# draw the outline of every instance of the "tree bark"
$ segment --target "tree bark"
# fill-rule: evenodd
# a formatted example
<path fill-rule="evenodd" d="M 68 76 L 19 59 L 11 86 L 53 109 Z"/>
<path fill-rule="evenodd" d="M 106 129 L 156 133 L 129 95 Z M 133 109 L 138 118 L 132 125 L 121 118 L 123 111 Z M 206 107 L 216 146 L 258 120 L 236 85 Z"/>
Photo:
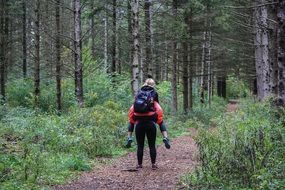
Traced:
<path fill-rule="evenodd" d="M 83 107 L 84 102 L 83 97 L 83 74 L 82 55 L 82 51 L 81 26 L 81 4 L 80 0 L 74 0 L 74 47 L 75 67 L 75 93 L 78 105 L 80 106 L 78 107 Z"/>
<path fill-rule="evenodd" d="M 189 110 L 192 110 L 193 106 L 193 77 L 192 79 L 193 74 L 193 70 L 192 66 L 194 62 L 193 56 L 193 52 L 192 37 L 192 33 L 191 29 L 190 27 L 189 35 L 189 42 L 190 40 L 189 47 L 189 52 L 188 52 L 190 59 L 189 57 L 188 72 L 188 104 Z M 190 22 L 190 26 L 191 28 L 191 20 Z"/>
<path fill-rule="evenodd" d="M 278 83 L 277 85 L 278 79 L 278 71 L 277 56 L 278 58 L 277 52 L 278 48 L 277 43 L 277 26 L 275 22 L 277 21 L 277 10 L 276 5 L 273 5 L 268 8 L 269 15 L 268 13 L 269 17 L 270 20 L 268 25 L 269 31 L 269 59 L 270 65 L 269 63 L 270 79 L 270 93 L 273 95 L 278 96 Z M 274 22 L 270 21 L 273 20 Z"/>
<path fill-rule="evenodd" d="M 277 40 L 278 42 L 278 70 L 279 74 L 278 83 L 278 91 L 279 91 L 278 95 L 282 105 L 284 106 L 285 104 L 285 0 L 280 0 L 278 6 L 277 14 L 278 24 Z"/>
<path fill-rule="evenodd" d="M 148 78 L 149 73 L 151 76 L 152 74 L 152 56 L 151 45 L 152 47 L 151 40 L 151 16 L 150 14 L 151 0 L 145 0 L 144 6 L 145 16 L 145 43 L 146 41 L 145 50 L 145 64 L 143 68 L 143 71 L 144 79 Z"/>
<path fill-rule="evenodd" d="M 0 35 L 1 33 L 0 40 L 0 83 L 1 97 L 0 97 L 3 102 L 5 101 L 6 94 L 5 89 L 5 70 L 6 54 L 5 47 L 6 43 L 5 32 L 5 22 L 6 2 L 7 1 L 3 0 L 0 3 L 1 7 L 0 8 Z"/>
<path fill-rule="evenodd" d="M 172 48 L 172 53 L 173 51 L 172 58 L 172 78 L 171 82 L 172 92 L 172 113 L 175 114 L 177 113 L 178 106 L 177 93 L 177 42 L 175 38 L 176 37 L 173 37 Z M 178 4 L 177 0 L 173 0 L 172 8 L 173 10 L 173 15 L 175 21 L 177 18 L 177 8 Z"/>
<path fill-rule="evenodd" d="M 41 34 L 41 53 L 42 51 L 41 60 L 41 67 L 43 71 L 47 68 L 47 72 L 41 72 L 47 75 L 41 77 L 45 77 L 52 78 L 54 77 L 54 63 L 56 62 L 55 53 L 56 50 L 55 45 L 51 39 L 51 36 L 56 36 L 55 31 L 55 20 L 51 18 L 51 13 L 54 17 L 54 13 L 51 12 L 56 9 L 52 6 L 50 6 L 50 2 L 46 1 L 41 1 L 41 6 L 45 6 L 43 7 L 46 9 L 41 12 L 41 31 L 43 31 Z"/>
<path fill-rule="evenodd" d="M 35 27 L 35 63 L 34 70 L 35 68 L 34 75 L 34 86 L 35 90 L 34 93 L 35 103 L 35 107 L 37 107 L 39 106 L 40 90 L 40 0 L 37 0 L 36 3 L 35 16 L 36 14 Z"/>
<path fill-rule="evenodd" d="M 270 95 L 270 84 L 269 59 L 269 53 L 268 46 L 269 48 L 268 35 L 268 31 L 267 29 L 268 25 L 267 21 L 268 17 L 267 8 L 266 6 L 262 6 L 260 7 L 256 7 L 254 12 L 255 26 L 255 57 L 256 69 L 258 97 L 259 100 L 263 100 L 265 98 Z M 264 0 L 257 0 L 254 5 L 257 5 L 261 3 L 264 3 Z"/>
<path fill-rule="evenodd" d="M 23 13 L 22 18 L 22 27 L 23 31 L 22 42 L 22 53 L 23 69 L 22 67 L 23 73 L 23 77 L 26 78 L 27 76 L 27 39 L 26 34 L 27 36 L 26 20 L 26 0 L 23 0 L 22 3 L 22 9 Z"/>
<path fill-rule="evenodd" d="M 94 1 L 91 1 L 91 7 L 92 11 L 91 20 L 91 54 L 93 59 L 97 58 L 96 57 L 96 51 L 95 36 L 96 36 L 95 29 L 95 20 L 94 16 L 95 18 L 94 11 L 95 7 L 94 5 Z"/>
<path fill-rule="evenodd" d="M 112 58 L 111 73 L 114 74 L 116 72 L 117 68 L 116 69 L 117 65 L 117 12 L 116 14 L 117 8 L 117 0 L 113 0 L 112 9 L 113 7 L 112 24 L 113 29 L 112 38 Z"/>
<path fill-rule="evenodd" d="M 187 68 L 187 80 L 188 87 L 187 85 L 188 91 L 188 109 L 189 111 L 192 110 L 193 104 L 193 92 L 192 88 L 193 88 L 192 84 L 193 80 L 192 79 L 193 71 L 192 66 L 194 61 L 193 57 L 193 53 L 192 36 L 192 10 L 189 10 L 189 13 L 188 11 L 185 20 L 185 22 L 187 26 L 187 32 L 188 30 L 187 39 L 188 37 L 187 42 L 188 40 L 187 46 L 189 50 L 187 53 L 188 58 L 187 59 L 188 63 Z M 185 87 L 186 89 L 186 86 Z"/>
<path fill-rule="evenodd" d="M 206 58 L 205 60 L 206 52 L 206 39 L 207 33 L 205 30 L 203 36 L 202 48 L 201 65 L 201 70 L 200 74 L 201 72 L 200 87 L 200 102 L 203 103 L 205 102 L 205 81 L 204 77 L 205 67 L 205 62 Z"/>
<path fill-rule="evenodd" d="M 163 72 L 162 79 L 167 81 L 168 79 L 168 72 L 169 60 L 168 55 L 169 57 L 168 50 L 168 41 L 166 40 L 165 40 L 164 44 L 165 42 L 164 57 L 164 61 Z"/>
<path fill-rule="evenodd" d="M 108 66 L 109 68 L 108 63 L 108 3 L 106 0 L 105 5 L 105 12 L 106 12 L 104 20 L 104 67 L 106 74 L 108 71 Z"/>
<path fill-rule="evenodd" d="M 185 113 L 187 113 L 189 109 L 189 101 L 188 96 L 189 98 L 189 94 L 188 89 L 189 91 L 188 84 L 189 80 L 188 79 L 189 76 L 188 71 L 189 64 L 188 63 L 188 44 L 186 40 L 182 45 L 183 45 L 183 108 Z"/>
<path fill-rule="evenodd" d="M 208 74 L 208 88 L 207 86 L 208 92 L 208 103 L 209 107 L 211 106 L 212 90 L 211 92 L 212 88 L 212 69 L 211 52 L 211 30 L 208 31 L 207 48 L 207 58 Z"/>
<path fill-rule="evenodd" d="M 117 71 L 120 76 L 122 73 L 122 63 L 121 59 L 122 49 L 123 48 L 119 37 L 119 34 L 122 32 L 120 28 L 118 28 L 117 30 L 116 45 L 117 43 L 116 48 L 116 50 L 117 54 L 116 52 Z M 118 22 L 119 27 L 121 23 L 118 20 Z"/>
<path fill-rule="evenodd" d="M 132 3 L 132 17 L 133 19 L 132 26 L 133 46 L 133 52 L 132 73 L 132 91 L 134 96 L 138 90 L 139 86 L 139 80 L 138 82 L 139 74 L 139 49 L 140 51 L 139 44 L 139 5 L 139 1 L 137 0 L 133 0 Z"/>
<path fill-rule="evenodd" d="M 56 12 L 55 16 L 56 24 L 56 98 L 57 96 L 56 103 L 58 112 L 60 113 L 62 109 L 61 96 L 61 43 L 60 38 L 61 30 L 60 26 L 61 22 L 60 11 L 60 5 L 61 1 L 60 0 L 56 0 Z"/>
<path fill-rule="evenodd" d="M 220 97 L 226 98 L 226 77 L 222 76 L 223 77 L 217 77 L 217 95 Z"/>
<path fill-rule="evenodd" d="M 132 28 L 132 6 L 131 1 L 133 0 L 128 0 L 127 4 L 128 12 L 127 16 L 128 18 L 128 35 L 129 33 L 128 38 L 129 46 L 130 48 L 128 52 L 128 58 L 129 58 L 128 62 L 130 66 L 132 65 L 133 47 L 133 43 Z"/>

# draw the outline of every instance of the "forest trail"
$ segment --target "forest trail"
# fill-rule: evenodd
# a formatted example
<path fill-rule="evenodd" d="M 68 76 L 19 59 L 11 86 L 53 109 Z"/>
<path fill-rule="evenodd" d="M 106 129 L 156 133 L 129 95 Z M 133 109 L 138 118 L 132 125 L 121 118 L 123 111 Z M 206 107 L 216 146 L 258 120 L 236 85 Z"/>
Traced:
<path fill-rule="evenodd" d="M 193 170 L 198 163 L 197 158 L 198 150 L 193 137 L 197 135 L 197 131 L 194 129 L 190 129 L 190 135 L 182 136 L 172 140 L 172 148 L 168 150 L 162 145 L 160 145 L 157 150 L 157 163 L 159 168 L 156 170 L 152 170 L 148 150 L 148 148 L 145 149 L 144 157 L 143 168 L 138 171 L 126 171 L 127 169 L 136 167 L 136 152 L 130 153 L 120 158 L 114 160 L 112 163 L 94 168 L 90 173 L 85 173 L 77 180 L 69 182 L 68 184 L 54 187 L 55 190 L 105 190 L 116 190 L 114 189 L 127 190 L 133 189 L 137 190 L 150 189 L 154 190 L 169 189 L 174 189 L 179 181 L 179 177 L 184 174 Z M 231 100 L 226 109 L 226 112 L 234 112 L 237 108 L 237 101 L 231 102 Z M 157 141 L 162 140 L 159 137 Z"/>
<path fill-rule="evenodd" d="M 114 161 L 113 163 L 96 168 L 91 173 L 84 173 L 78 180 L 68 183 L 70 184 L 55 187 L 54 190 L 76 190 L 74 189 L 87 190 L 104 189 L 109 190 L 120 189 L 124 190 L 129 189 L 135 189 L 139 190 L 146 189 L 174 189 L 181 175 L 194 169 L 197 163 L 197 159 L 196 159 L 198 150 L 192 137 L 189 135 L 174 139 L 171 144 L 173 146 L 168 150 L 162 145 L 157 148 L 157 158 L 158 170 L 152 170 L 148 150 L 148 148 L 145 149 L 144 157 L 143 168 L 136 172 L 124 171 L 125 169 L 136 167 L 136 153 L 134 152 L 128 154 Z M 156 140 L 159 141 L 163 139 L 159 138 Z"/>
<path fill-rule="evenodd" d="M 237 110 L 238 106 L 238 100 L 229 100 L 229 102 L 227 106 L 226 112 L 235 112 Z"/>

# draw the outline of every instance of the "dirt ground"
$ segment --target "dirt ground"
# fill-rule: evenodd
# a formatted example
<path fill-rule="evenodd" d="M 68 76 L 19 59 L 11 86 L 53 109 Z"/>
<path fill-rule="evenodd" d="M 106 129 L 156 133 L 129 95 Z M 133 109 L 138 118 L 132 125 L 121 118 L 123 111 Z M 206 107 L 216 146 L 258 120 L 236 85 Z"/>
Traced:
<path fill-rule="evenodd" d="M 158 170 L 152 170 L 148 149 L 147 147 L 144 152 L 144 157 L 143 168 L 136 171 L 124 171 L 136 167 L 136 153 L 130 153 L 116 160 L 112 163 L 95 169 L 91 172 L 85 173 L 77 180 L 73 181 L 66 185 L 53 187 L 56 190 L 100 190 L 113 190 L 118 189 L 123 190 L 130 189 L 141 190 L 146 189 L 150 190 L 159 189 L 163 190 L 174 189 L 181 175 L 194 169 L 194 168 L 197 163 L 197 148 L 193 139 L 189 136 L 184 136 L 173 140 L 171 143 L 171 149 L 166 149 L 162 144 L 157 150 L 157 160 Z M 158 138 L 157 140 L 162 140 Z"/>
<path fill-rule="evenodd" d="M 235 112 L 237 110 L 238 106 L 238 101 L 234 100 L 230 100 L 229 102 L 230 102 L 227 106 L 226 112 Z"/>

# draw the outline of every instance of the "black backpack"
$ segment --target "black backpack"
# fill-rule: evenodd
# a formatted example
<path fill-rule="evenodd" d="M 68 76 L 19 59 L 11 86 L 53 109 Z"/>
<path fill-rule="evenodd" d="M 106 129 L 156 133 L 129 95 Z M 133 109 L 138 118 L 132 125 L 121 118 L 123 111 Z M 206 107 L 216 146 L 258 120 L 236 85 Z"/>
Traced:
<path fill-rule="evenodd" d="M 139 92 L 138 92 L 134 102 L 134 112 L 139 113 L 147 113 L 153 111 L 154 111 L 153 94 L 153 90 L 147 90 L 149 91 L 143 90 L 139 90 Z"/>

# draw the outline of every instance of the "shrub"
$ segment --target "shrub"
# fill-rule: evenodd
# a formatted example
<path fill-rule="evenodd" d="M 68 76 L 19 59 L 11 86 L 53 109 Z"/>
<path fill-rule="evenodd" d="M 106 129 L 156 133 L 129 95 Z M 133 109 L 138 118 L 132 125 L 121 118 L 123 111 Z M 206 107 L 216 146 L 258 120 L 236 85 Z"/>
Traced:
<path fill-rule="evenodd" d="M 226 104 L 227 104 L 225 100 L 222 98 L 214 96 L 210 107 L 208 106 L 197 106 L 193 108 L 192 112 L 190 112 L 187 116 L 192 118 L 196 121 L 203 124 L 205 128 L 206 127 L 210 127 L 216 125 L 214 121 L 213 123 L 213 118 L 215 118 L 221 116 L 222 116 L 225 111 Z"/>
<path fill-rule="evenodd" d="M 75 171 L 89 170 L 91 167 L 89 161 L 97 156 L 112 156 L 118 152 L 122 146 L 123 138 L 125 137 L 126 123 L 126 113 L 121 111 L 122 109 L 119 104 L 111 101 L 106 101 L 102 106 L 98 105 L 91 108 L 72 109 L 69 114 L 60 116 L 50 115 L 20 107 L 11 109 L 3 117 L 0 123 L 0 140 L 1 144 L 0 159 L 0 174 L 1 184 L 7 189 L 34 189 L 52 183 L 60 183 L 68 178 Z"/>
<path fill-rule="evenodd" d="M 248 97 L 250 96 L 250 92 L 249 88 L 244 81 L 241 80 L 233 77 L 229 77 L 227 80 L 227 97 L 230 98 L 243 98 Z"/>
<path fill-rule="evenodd" d="M 285 165 L 284 157 L 285 153 L 285 143 L 284 128 L 281 124 L 279 119 L 275 118 L 274 113 L 275 108 L 271 108 L 269 103 L 259 104 L 261 103 L 249 103 L 248 101 L 241 104 L 238 112 L 231 114 L 227 113 L 223 117 L 219 117 L 215 119 L 219 127 L 214 131 L 200 130 L 199 135 L 197 138 L 197 143 L 200 153 L 199 159 L 201 164 L 194 173 L 184 179 L 191 189 L 283 189 L 285 186 L 285 175 L 284 171 Z"/>
<path fill-rule="evenodd" d="M 7 99 L 10 105 L 14 107 L 19 106 L 29 107 L 33 105 L 32 97 L 33 89 L 33 83 L 32 79 L 15 79 L 17 80 L 10 81 L 7 85 Z"/>

